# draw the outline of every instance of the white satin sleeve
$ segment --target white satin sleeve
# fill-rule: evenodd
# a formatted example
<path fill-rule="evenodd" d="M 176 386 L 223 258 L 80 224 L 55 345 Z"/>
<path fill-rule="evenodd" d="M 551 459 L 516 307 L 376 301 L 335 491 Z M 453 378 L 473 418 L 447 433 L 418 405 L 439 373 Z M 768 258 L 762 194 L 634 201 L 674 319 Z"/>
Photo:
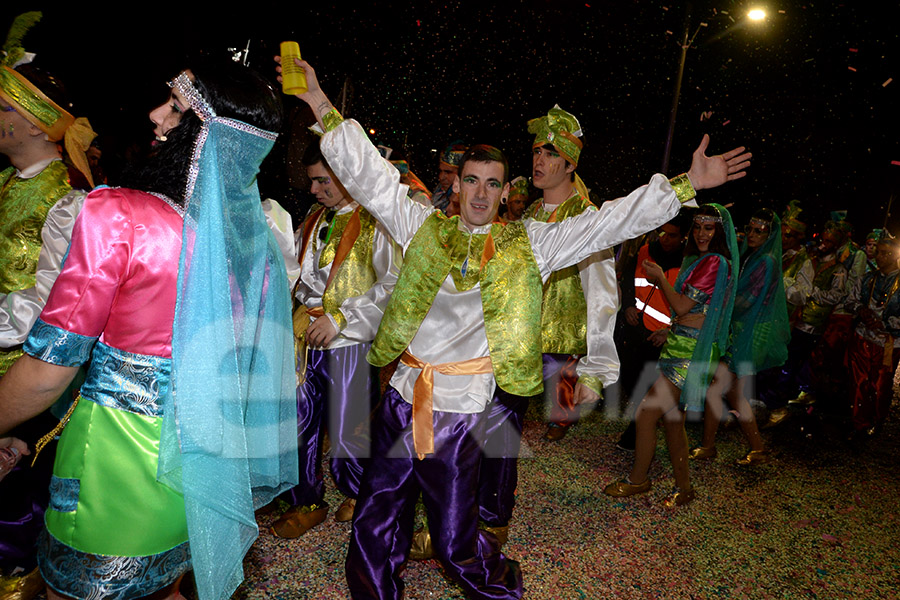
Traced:
<path fill-rule="evenodd" d="M 556 223 L 545 223 L 528 219 L 525 224 L 537 264 L 545 281 L 551 272 L 576 264 L 596 253 L 653 230 L 675 217 L 682 206 L 677 197 L 675 190 L 663 174 L 655 174 L 649 183 L 616 200 L 605 202 L 595 210 L 585 211 L 578 215 Z"/>
<path fill-rule="evenodd" d="M 5 294 L 0 294 L 0 347 L 9 348 L 23 344 L 31 329 L 41 313 L 50 291 L 61 269 L 64 258 L 68 249 L 73 227 L 86 195 L 84 191 L 74 190 L 64 196 L 49 210 L 41 232 L 42 246 L 37 266 L 35 286 Z"/>
<path fill-rule="evenodd" d="M 346 299 L 341 305 L 340 310 L 346 320 L 346 325 L 340 332 L 340 338 L 355 343 L 372 341 L 376 333 L 398 277 L 402 260 L 400 248 L 391 238 L 382 225 L 376 226 L 373 242 L 372 265 L 377 277 L 375 284 L 364 294 Z"/>
<path fill-rule="evenodd" d="M 262 200 L 262 206 L 266 221 L 275 238 L 284 260 L 289 283 L 289 289 L 292 289 L 300 274 L 300 266 L 296 255 L 297 251 L 291 216 L 278 202 L 272 199 Z"/>
<path fill-rule="evenodd" d="M 599 378 L 605 388 L 611 385 L 619 378 L 619 360 L 614 340 L 614 333 L 619 301 L 613 249 L 608 248 L 580 262 L 578 266 L 587 307 L 587 330 L 586 334 L 587 354 L 580 359 L 576 369 L 578 375 Z"/>
<path fill-rule="evenodd" d="M 435 209 L 424 206 L 408 198 L 408 186 L 400 182 L 400 174 L 394 166 L 384 159 L 355 120 L 349 119 L 342 122 L 334 129 L 323 136 L 320 143 L 321 151 L 337 177 L 350 195 L 382 224 L 393 239 L 405 250 L 418 229 Z"/>

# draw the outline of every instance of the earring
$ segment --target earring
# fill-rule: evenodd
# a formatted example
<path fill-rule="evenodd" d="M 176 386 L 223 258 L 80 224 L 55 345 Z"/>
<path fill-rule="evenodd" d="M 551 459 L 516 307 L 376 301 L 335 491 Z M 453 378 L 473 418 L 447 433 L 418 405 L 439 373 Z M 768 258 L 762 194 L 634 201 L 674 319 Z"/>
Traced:
<path fill-rule="evenodd" d="M 507 202 L 507 197 L 501 197 L 501 205 L 505 205 Z"/>

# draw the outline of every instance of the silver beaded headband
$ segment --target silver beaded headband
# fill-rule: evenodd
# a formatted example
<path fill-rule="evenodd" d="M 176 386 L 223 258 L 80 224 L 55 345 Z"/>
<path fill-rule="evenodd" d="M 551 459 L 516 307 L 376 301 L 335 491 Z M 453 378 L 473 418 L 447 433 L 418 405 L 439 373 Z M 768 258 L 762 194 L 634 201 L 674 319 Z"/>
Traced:
<path fill-rule="evenodd" d="M 694 223 L 700 224 L 713 223 L 722 223 L 722 218 L 717 216 L 707 215 L 698 215 L 694 217 Z"/>
<path fill-rule="evenodd" d="M 184 70 L 174 79 L 167 84 L 171 88 L 176 88 L 189 103 L 195 114 L 203 121 L 205 121 L 216 116 L 215 111 L 193 84 L 193 83 Z"/>

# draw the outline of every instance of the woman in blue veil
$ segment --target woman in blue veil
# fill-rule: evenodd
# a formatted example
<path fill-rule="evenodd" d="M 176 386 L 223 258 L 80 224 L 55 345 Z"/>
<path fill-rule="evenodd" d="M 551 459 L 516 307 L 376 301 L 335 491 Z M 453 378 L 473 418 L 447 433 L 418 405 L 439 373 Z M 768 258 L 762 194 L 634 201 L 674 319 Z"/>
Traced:
<path fill-rule="evenodd" d="M 700 208 L 695 214 L 682 266 L 674 286 L 668 283 L 660 266 L 645 260 L 644 267 L 647 275 L 659 288 L 672 308 L 672 325 L 658 363 L 660 376 L 638 407 L 635 418 L 637 431 L 634 464 L 628 477 L 610 484 L 603 491 L 609 495 L 620 498 L 650 491 L 649 469 L 655 451 L 657 421 L 663 420 L 675 481 L 675 491 L 664 500 L 666 506 L 680 506 L 694 499 L 688 468 L 688 447 L 684 424 L 686 411 L 702 411 L 707 389 L 719 360 L 720 350 L 724 348 L 735 295 L 737 246 L 734 228 L 728 210 L 718 204 L 708 204 Z"/>
<path fill-rule="evenodd" d="M 772 210 L 764 208 L 754 214 L 745 230 L 745 238 L 741 246 L 741 266 L 731 323 L 728 349 L 719 365 L 707 395 L 702 444 L 690 451 L 690 458 L 696 460 L 712 459 L 716 457 L 715 437 L 722 415 L 722 397 L 723 391 L 730 407 L 738 413 L 738 422 L 750 446 L 750 452 L 737 463 L 744 466 L 763 463 L 770 461 L 770 454 L 765 448 L 752 410 L 745 394 L 753 376 L 760 371 L 781 365 L 786 361 L 790 330 L 782 273 L 781 221 Z"/>

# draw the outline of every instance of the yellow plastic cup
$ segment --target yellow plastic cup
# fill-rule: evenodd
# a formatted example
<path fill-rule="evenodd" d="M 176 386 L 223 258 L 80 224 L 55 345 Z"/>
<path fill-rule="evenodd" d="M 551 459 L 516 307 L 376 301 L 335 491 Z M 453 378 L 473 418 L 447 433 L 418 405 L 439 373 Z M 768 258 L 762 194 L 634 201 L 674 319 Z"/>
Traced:
<path fill-rule="evenodd" d="M 280 49 L 282 73 L 282 85 L 283 93 L 292 95 L 305 93 L 308 88 L 304 70 L 293 62 L 295 58 L 300 59 L 301 57 L 299 47 L 297 42 L 289 41 L 285 41 L 280 44 Z"/>

